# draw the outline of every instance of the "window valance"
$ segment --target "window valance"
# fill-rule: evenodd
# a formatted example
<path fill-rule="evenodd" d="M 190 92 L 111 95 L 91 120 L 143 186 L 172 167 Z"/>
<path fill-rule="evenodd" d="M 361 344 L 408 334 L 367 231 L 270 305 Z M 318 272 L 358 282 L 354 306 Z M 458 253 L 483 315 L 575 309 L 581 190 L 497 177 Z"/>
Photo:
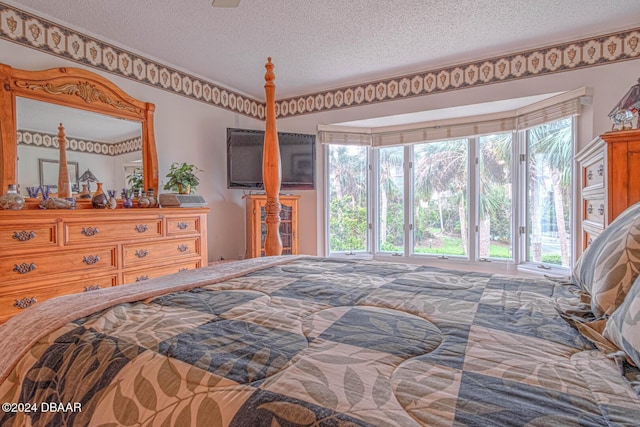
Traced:
<path fill-rule="evenodd" d="M 592 92 L 590 88 L 582 87 L 518 109 L 497 113 L 464 117 L 438 121 L 417 123 L 405 125 L 384 127 L 351 127 L 335 125 L 318 125 L 318 136 L 321 143 L 326 144 L 384 146 L 401 145 L 460 138 L 522 130 L 545 123 L 581 114 L 582 105 L 590 103 Z"/>

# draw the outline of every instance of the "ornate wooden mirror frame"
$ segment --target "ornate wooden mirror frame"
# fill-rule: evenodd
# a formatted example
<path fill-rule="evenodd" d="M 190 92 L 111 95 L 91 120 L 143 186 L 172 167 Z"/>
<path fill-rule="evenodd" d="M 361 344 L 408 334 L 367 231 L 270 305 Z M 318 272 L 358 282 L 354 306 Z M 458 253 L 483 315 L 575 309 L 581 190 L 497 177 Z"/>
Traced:
<path fill-rule="evenodd" d="M 137 121 L 142 124 L 142 148 L 144 188 L 153 188 L 158 192 L 158 165 L 153 122 L 154 104 L 140 101 L 131 97 L 113 83 L 101 76 L 92 72 L 76 68 L 58 68 L 39 71 L 31 71 L 15 69 L 5 64 L 0 64 L 0 190 L 0 194 L 6 190 L 8 185 L 17 183 L 17 126 L 16 97 L 23 97 Z"/>

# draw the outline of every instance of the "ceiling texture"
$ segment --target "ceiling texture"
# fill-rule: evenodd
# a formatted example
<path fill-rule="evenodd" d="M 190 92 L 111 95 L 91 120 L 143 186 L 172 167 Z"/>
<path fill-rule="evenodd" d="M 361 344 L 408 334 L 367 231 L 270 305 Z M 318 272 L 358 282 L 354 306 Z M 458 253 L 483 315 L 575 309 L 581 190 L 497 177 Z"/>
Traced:
<path fill-rule="evenodd" d="M 627 29 L 640 24 L 640 0 L 350 0 L 241 0 L 237 8 L 216 8 L 207 0 L 178 1 L 174 0 L 19 0 L 6 3 L 135 53 L 215 83 L 260 101 L 264 100 L 264 65 L 268 56 L 272 57 L 276 68 L 277 99 L 282 99 L 316 93 L 358 83 L 378 80 L 545 46 Z"/>

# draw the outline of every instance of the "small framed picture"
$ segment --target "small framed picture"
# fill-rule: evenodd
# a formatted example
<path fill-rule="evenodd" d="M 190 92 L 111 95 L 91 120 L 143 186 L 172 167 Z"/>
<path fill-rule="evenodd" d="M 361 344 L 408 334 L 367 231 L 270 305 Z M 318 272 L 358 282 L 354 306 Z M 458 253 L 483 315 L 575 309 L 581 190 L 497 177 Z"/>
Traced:
<path fill-rule="evenodd" d="M 52 192 L 57 192 L 57 188 L 59 169 L 59 161 L 50 159 L 39 159 L 40 183 L 41 186 L 49 185 Z M 72 188 L 76 191 L 79 187 L 79 164 L 75 161 L 68 161 L 67 164 Z"/>

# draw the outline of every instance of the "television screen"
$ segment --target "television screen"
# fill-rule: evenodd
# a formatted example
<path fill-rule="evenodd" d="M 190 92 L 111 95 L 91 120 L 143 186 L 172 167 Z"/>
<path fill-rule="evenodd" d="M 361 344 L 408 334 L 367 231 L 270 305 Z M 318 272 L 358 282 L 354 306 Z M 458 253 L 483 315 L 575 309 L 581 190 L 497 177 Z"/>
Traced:
<path fill-rule="evenodd" d="M 264 131 L 227 128 L 227 166 L 228 188 L 257 189 L 264 189 L 262 174 L 262 164 L 264 137 Z M 278 137 L 280 150 L 282 179 L 281 184 L 281 189 L 315 189 L 315 135 L 279 132 Z"/>

